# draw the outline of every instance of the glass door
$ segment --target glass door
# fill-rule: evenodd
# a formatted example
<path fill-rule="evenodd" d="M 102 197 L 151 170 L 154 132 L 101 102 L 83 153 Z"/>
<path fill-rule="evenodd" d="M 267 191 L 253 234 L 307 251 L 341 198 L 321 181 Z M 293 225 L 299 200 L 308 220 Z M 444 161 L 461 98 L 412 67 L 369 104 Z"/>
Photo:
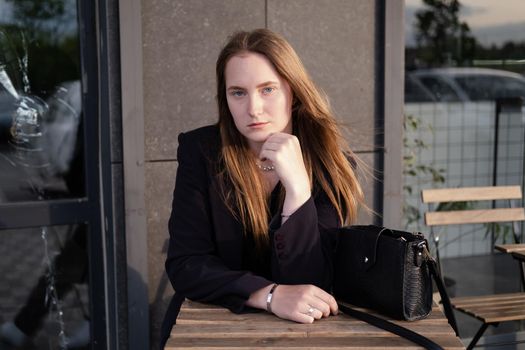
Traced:
<path fill-rule="evenodd" d="M 39 349 L 107 348 L 103 234 L 101 223 L 101 201 L 99 177 L 99 129 L 95 16 L 95 2 L 69 0 L 29 1 L 0 0 L 0 277 L 0 344 L 14 348 L 30 346 Z"/>

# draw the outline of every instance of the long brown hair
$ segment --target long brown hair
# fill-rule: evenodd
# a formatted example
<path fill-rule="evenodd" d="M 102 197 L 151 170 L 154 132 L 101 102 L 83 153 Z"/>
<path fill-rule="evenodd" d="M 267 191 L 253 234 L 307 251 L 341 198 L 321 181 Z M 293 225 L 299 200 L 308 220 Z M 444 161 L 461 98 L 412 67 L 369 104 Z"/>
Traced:
<path fill-rule="evenodd" d="M 307 73 L 300 59 L 286 40 L 278 34 L 266 29 L 257 29 L 250 32 L 237 32 L 232 36 L 219 55 L 216 66 L 217 86 L 217 99 L 219 114 L 219 125 L 222 143 L 221 159 L 224 166 L 221 173 L 223 185 L 228 182 L 234 189 L 224 194 L 226 202 L 231 212 L 238 216 L 246 232 L 252 233 L 258 246 L 268 243 L 268 195 L 260 171 L 256 166 L 247 142 L 237 129 L 227 103 L 225 76 L 226 65 L 231 57 L 246 52 L 254 52 L 264 55 L 273 65 L 278 73 L 290 85 L 293 95 L 292 117 L 293 133 L 299 139 L 307 172 L 311 182 L 319 184 L 337 211 L 341 223 L 352 223 L 356 219 L 358 207 L 363 201 L 363 193 L 348 158 L 355 158 L 341 134 L 336 120 L 325 98 L 319 91 Z"/>

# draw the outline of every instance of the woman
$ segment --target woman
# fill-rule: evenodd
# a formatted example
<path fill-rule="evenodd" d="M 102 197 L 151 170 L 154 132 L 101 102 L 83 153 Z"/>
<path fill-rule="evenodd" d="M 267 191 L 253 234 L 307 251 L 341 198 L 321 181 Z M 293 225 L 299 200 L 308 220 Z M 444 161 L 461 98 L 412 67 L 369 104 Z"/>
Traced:
<path fill-rule="evenodd" d="M 306 323 L 337 313 L 337 304 L 330 294 L 334 240 L 331 229 L 354 221 L 363 195 L 349 160 L 353 156 L 340 135 L 337 124 L 327 104 L 307 74 L 299 58 L 284 38 L 266 29 L 259 29 L 251 32 L 240 32 L 233 35 L 218 57 L 216 68 L 219 117 L 218 124 L 179 134 L 178 167 L 171 218 L 169 222 L 170 240 L 166 269 L 176 293 L 166 315 L 163 330 L 165 341 L 184 298 L 221 305 L 237 313 L 262 309 L 289 320 Z"/>

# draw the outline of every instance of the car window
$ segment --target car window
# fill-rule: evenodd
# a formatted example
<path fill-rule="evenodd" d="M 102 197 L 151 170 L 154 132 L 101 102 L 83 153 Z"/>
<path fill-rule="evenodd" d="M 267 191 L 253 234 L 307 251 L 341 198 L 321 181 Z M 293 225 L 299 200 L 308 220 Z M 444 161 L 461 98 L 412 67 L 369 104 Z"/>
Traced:
<path fill-rule="evenodd" d="M 426 77 L 420 77 L 420 80 L 425 87 L 430 91 L 435 98 L 436 101 L 445 102 L 453 102 L 461 100 L 458 95 L 448 83 L 440 78 L 434 77 L 424 76 Z"/>
<path fill-rule="evenodd" d="M 422 84 L 412 78 L 409 74 L 405 74 L 405 102 L 426 102 L 435 101 L 435 99 L 426 89 Z"/>
<path fill-rule="evenodd" d="M 488 100 L 493 100 L 500 97 L 518 97 L 520 96 L 525 97 L 525 83 L 517 79 L 511 77 L 507 77 L 484 75 L 480 75 L 478 76 L 466 76 L 456 77 L 455 80 L 460 87 L 464 90 L 471 100 L 475 101 Z"/>

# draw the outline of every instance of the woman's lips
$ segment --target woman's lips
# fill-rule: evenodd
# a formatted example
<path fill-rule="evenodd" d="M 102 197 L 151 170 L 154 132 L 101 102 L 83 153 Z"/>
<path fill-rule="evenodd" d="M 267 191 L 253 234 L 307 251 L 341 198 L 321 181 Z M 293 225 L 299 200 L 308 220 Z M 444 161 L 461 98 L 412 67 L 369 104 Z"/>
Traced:
<path fill-rule="evenodd" d="M 253 128 L 262 128 L 269 124 L 269 122 L 258 122 L 256 123 L 252 123 L 248 125 L 248 127 Z"/>

